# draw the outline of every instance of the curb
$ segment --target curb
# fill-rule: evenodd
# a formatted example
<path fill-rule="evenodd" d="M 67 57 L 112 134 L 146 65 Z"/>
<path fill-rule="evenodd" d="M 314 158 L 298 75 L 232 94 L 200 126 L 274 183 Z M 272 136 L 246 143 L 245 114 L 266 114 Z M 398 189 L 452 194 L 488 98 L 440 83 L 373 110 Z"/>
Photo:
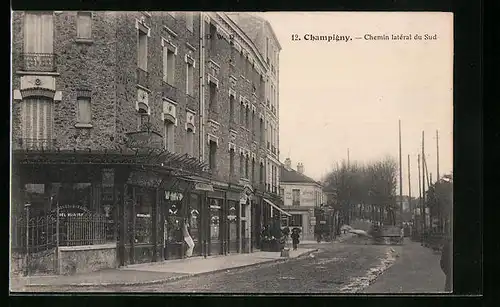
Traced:
<path fill-rule="evenodd" d="M 265 264 L 275 263 L 276 264 L 284 263 L 289 261 L 298 260 L 310 255 L 311 254 L 318 251 L 320 249 L 314 249 L 299 255 L 293 258 L 282 258 L 267 260 L 261 262 L 248 264 L 245 265 L 205 272 L 188 274 L 176 276 L 155 280 L 144 281 L 138 282 L 123 282 L 101 283 L 90 283 L 68 284 L 61 285 L 39 284 L 30 284 L 24 285 L 25 288 L 36 287 L 52 288 L 63 287 L 77 287 L 81 288 L 88 287 L 104 287 L 127 286 L 133 286 L 150 285 L 171 282 L 190 278 L 196 276 L 201 276 L 225 271 L 227 272 L 250 267 Z"/>

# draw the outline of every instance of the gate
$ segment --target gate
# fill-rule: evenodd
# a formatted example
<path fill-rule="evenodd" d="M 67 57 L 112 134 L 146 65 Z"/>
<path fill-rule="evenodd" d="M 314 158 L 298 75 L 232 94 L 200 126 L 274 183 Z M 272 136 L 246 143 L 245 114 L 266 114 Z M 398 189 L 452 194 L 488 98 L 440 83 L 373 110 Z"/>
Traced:
<path fill-rule="evenodd" d="M 76 206 L 62 206 L 57 209 L 46 212 L 28 210 L 16 215 L 12 220 L 12 252 L 11 256 L 12 272 L 18 274 L 30 275 L 35 274 L 56 274 L 58 270 L 57 247 L 62 246 L 76 246 L 102 244 L 115 240 L 113 221 L 105 215 L 90 211 L 85 208 Z"/>

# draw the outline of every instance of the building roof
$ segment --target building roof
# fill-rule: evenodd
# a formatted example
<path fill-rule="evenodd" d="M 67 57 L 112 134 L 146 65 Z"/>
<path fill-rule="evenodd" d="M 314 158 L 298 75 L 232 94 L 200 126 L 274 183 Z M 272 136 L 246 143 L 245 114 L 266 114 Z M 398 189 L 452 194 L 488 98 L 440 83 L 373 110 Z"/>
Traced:
<path fill-rule="evenodd" d="M 292 169 L 288 169 L 287 170 L 285 166 L 281 166 L 281 177 L 280 181 L 284 183 L 310 183 L 314 184 L 321 185 L 320 183 L 313 179 Z"/>

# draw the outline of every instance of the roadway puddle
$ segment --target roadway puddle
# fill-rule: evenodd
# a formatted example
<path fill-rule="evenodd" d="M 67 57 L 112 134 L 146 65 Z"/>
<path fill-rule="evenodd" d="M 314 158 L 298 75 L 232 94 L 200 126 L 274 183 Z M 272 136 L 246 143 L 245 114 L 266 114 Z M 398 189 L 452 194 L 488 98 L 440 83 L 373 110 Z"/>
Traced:
<path fill-rule="evenodd" d="M 379 276 L 393 264 L 399 255 L 397 253 L 393 248 L 387 248 L 386 252 L 384 257 L 378 265 L 370 269 L 366 272 L 364 276 L 357 277 L 351 278 L 347 284 L 339 290 L 342 293 L 355 293 L 359 292 L 367 287 L 375 281 L 378 276 Z"/>

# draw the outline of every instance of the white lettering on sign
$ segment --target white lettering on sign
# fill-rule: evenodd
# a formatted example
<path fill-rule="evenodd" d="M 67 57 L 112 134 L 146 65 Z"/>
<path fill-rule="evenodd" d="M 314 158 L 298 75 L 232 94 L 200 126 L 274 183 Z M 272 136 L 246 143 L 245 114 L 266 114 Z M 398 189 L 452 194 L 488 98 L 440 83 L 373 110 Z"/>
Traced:
<path fill-rule="evenodd" d="M 182 193 L 175 192 L 165 191 L 165 199 L 168 200 L 176 201 L 180 201 L 184 198 L 183 197 Z"/>
<path fill-rule="evenodd" d="M 59 216 L 62 217 L 71 216 L 76 217 L 76 216 L 80 217 L 84 215 L 83 213 L 59 213 Z"/>

